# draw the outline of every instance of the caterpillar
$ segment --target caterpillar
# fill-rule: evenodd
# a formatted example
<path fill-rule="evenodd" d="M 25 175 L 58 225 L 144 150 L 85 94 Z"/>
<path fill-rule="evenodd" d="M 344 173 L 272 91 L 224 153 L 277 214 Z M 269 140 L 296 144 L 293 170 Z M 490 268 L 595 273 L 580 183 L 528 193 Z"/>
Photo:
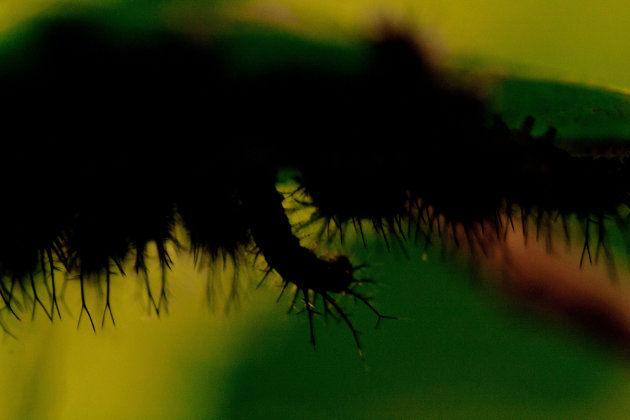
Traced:
<path fill-rule="evenodd" d="M 223 39 L 200 43 L 170 32 L 132 37 L 114 36 L 93 22 L 74 18 L 41 21 L 23 51 L 5 53 L 0 67 L 2 142 L 0 229 L 0 294 L 5 310 L 18 318 L 25 301 L 44 311 L 49 318 L 60 317 L 56 274 L 62 271 L 79 277 L 82 301 L 81 311 L 96 328 L 83 293 L 89 279 L 104 278 L 107 292 L 103 323 L 107 314 L 114 320 L 109 300 L 111 273 L 124 273 L 129 259 L 134 270 L 148 278 L 146 255 L 148 246 L 156 246 L 162 271 L 162 289 L 157 299 L 146 289 L 156 313 L 164 304 L 166 275 L 172 264 L 168 246 L 180 246 L 173 230 L 180 222 L 190 239 L 189 251 L 202 260 L 237 259 L 242 250 L 249 250 L 266 261 L 265 275 L 274 271 L 294 293 L 292 308 L 300 300 L 309 319 L 311 344 L 316 345 L 312 319 L 321 311 L 346 323 L 360 352 L 359 334 L 337 297 L 346 294 L 365 304 L 379 320 L 393 317 L 381 314 L 359 288 L 365 280 L 357 274 L 366 262 L 352 263 L 348 255 L 325 257 L 300 242 L 299 227 L 291 225 L 277 186 L 279 176 L 288 173 L 315 212 L 302 228 L 319 223 L 321 237 L 331 225 L 342 242 L 345 231 L 352 229 L 364 240 L 368 229 L 381 236 L 388 248 L 398 243 L 402 248 L 416 242 L 450 241 L 457 247 L 483 253 L 488 231 L 500 241 L 518 220 L 526 236 L 529 224 L 540 234 L 559 218 L 569 236 L 568 223 L 573 219 L 584 228 L 582 263 L 603 253 L 612 262 L 604 222 L 626 223 L 622 208 L 628 205 L 628 159 L 579 157 L 554 145 L 554 128 L 541 137 L 531 136 L 532 119 L 527 119 L 519 129 L 510 129 L 488 111 L 482 99 L 441 79 L 409 35 L 386 31 L 380 39 L 362 42 L 355 57 L 342 51 L 332 63 L 295 53 L 282 60 L 248 68 L 249 55 L 235 57 Z M 50 281 L 49 301 L 39 295 L 35 280 Z"/>

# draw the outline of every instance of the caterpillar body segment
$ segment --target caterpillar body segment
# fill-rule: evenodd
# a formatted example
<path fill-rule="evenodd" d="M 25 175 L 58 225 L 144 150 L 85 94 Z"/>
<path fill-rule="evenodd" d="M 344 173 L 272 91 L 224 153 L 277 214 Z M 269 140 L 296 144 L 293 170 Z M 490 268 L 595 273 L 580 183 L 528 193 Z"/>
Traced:
<path fill-rule="evenodd" d="M 123 273 L 126 262 L 132 258 L 133 269 L 147 278 L 146 250 L 155 245 L 164 277 L 159 299 L 146 290 L 157 313 L 165 300 L 165 274 L 172 262 L 167 250 L 172 245 L 183 249 L 174 232 L 179 221 L 189 236 L 190 250 L 198 260 L 234 257 L 243 249 L 254 249 L 282 279 L 284 288 L 295 286 L 293 305 L 301 299 L 310 321 L 311 339 L 314 345 L 313 317 L 319 313 L 336 317 L 348 325 L 360 350 L 358 333 L 337 297 L 347 294 L 366 305 L 380 319 L 384 318 L 358 289 L 363 281 L 348 256 L 322 257 L 300 243 L 300 231 L 290 223 L 275 184 L 280 171 L 290 169 L 296 172 L 295 180 L 315 210 L 314 219 L 335 224 L 341 238 L 345 229 L 352 228 L 364 239 L 369 227 L 388 244 L 393 239 L 404 247 L 421 238 L 482 246 L 485 227 L 490 226 L 499 241 L 518 216 L 524 229 L 532 218 L 538 231 L 559 217 L 564 222 L 575 216 L 584 227 L 584 256 L 596 253 L 589 241 L 596 231 L 598 249 L 606 244 L 605 220 L 625 221 L 618 209 L 628 205 L 628 159 L 577 157 L 553 145 L 554 129 L 541 137 L 531 137 L 532 120 L 511 131 L 497 117 L 493 123 L 483 101 L 472 93 L 451 87 L 431 69 L 415 43 L 401 34 L 386 34 L 380 41 L 365 41 L 362 66 L 348 67 L 290 60 L 258 71 L 237 72 L 219 41 L 200 44 L 169 32 L 151 39 L 112 39 L 97 27 L 72 20 L 47 22 L 28 49 L 28 57 L 0 70 L 4 100 L 0 105 L 3 140 L 1 144 L 2 205 L 0 209 L 0 295 L 5 308 L 17 318 L 25 300 L 44 309 L 50 319 L 59 309 L 54 275 L 61 270 L 76 275 L 81 284 L 83 311 L 95 326 L 82 293 L 88 277 L 106 278 L 108 296 L 105 311 L 114 320 L 109 299 L 110 274 Z M 51 280 L 50 303 L 44 302 L 33 276 Z"/>

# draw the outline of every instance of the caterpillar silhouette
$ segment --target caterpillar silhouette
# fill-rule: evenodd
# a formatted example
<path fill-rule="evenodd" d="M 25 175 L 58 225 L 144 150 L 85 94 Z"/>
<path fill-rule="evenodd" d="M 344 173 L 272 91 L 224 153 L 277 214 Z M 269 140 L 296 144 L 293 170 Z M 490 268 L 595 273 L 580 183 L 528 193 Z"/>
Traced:
<path fill-rule="evenodd" d="M 0 294 L 5 308 L 17 318 L 24 301 L 42 309 L 50 319 L 60 314 L 55 274 L 59 271 L 77 274 L 81 284 L 82 309 L 95 327 L 84 296 L 86 278 L 104 277 L 107 287 L 105 314 L 113 317 L 109 301 L 110 275 L 116 270 L 122 274 L 126 259 L 134 258 L 133 269 L 147 276 L 146 255 L 148 244 L 155 244 L 164 275 L 172 267 L 167 246 L 177 243 L 173 231 L 179 218 L 189 235 L 192 253 L 212 259 L 234 256 L 241 248 L 253 248 L 282 279 L 285 287 L 295 285 L 293 304 L 303 299 L 314 346 L 313 320 L 319 296 L 324 312 L 347 323 L 360 350 L 357 331 L 336 297 L 351 294 L 384 319 L 359 289 L 361 280 L 348 256 L 324 257 L 301 245 L 283 207 L 283 196 L 275 187 L 280 170 L 294 170 L 295 180 L 316 209 L 314 220 L 334 225 L 342 238 L 345 229 L 353 229 L 364 238 L 364 226 L 368 225 L 386 241 L 410 242 L 438 237 L 478 248 L 480 229 L 489 226 L 499 240 L 516 217 L 525 228 L 531 219 L 539 231 L 556 218 L 576 217 L 585 228 L 584 254 L 591 258 L 591 237 L 596 233 L 598 250 L 608 253 L 604 219 L 624 220 L 618 208 L 628 204 L 628 160 L 576 157 L 553 145 L 554 129 L 539 138 L 530 136 L 531 119 L 518 130 L 509 130 L 498 117 L 493 124 L 482 101 L 469 92 L 449 87 L 431 70 L 415 43 L 402 34 L 390 33 L 375 41 L 365 41 L 360 66 L 291 58 L 253 71 L 236 68 L 226 47 L 220 41 L 200 44 L 170 33 L 132 39 L 113 36 L 96 25 L 71 18 L 42 23 L 24 51 L 5 55 L 0 74 L 2 141 L 0 228 Z M 49 303 L 37 293 L 36 279 L 50 280 Z M 158 313 L 164 296 L 164 282 L 159 302 L 147 291 Z"/>

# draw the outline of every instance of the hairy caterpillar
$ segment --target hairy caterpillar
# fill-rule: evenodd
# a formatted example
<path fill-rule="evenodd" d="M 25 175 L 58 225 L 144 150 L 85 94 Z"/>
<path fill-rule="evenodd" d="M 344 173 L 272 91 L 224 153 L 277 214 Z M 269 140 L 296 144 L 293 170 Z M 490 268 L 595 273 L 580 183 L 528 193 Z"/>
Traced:
<path fill-rule="evenodd" d="M 93 24 L 74 20 L 44 22 L 22 55 L 3 58 L 9 64 L 0 69 L 3 97 L 2 190 L 0 258 L 0 295 L 6 309 L 18 318 L 20 305 L 27 300 L 50 316 L 60 315 L 54 276 L 59 269 L 78 275 L 82 292 L 88 277 L 103 277 L 107 286 L 106 310 L 113 317 L 109 303 L 109 277 L 113 269 L 123 273 L 126 259 L 133 258 L 133 269 L 148 276 L 144 254 L 148 245 L 155 243 L 164 274 L 172 266 L 166 247 L 175 242 L 173 227 L 180 218 L 189 235 L 193 253 L 213 259 L 235 256 L 242 247 L 254 248 L 285 283 L 296 287 L 292 306 L 300 298 L 309 317 L 311 340 L 315 345 L 312 320 L 319 296 L 324 313 L 340 317 L 349 327 L 360 350 L 357 332 L 335 296 L 343 294 L 354 296 L 383 318 L 357 287 L 360 280 L 347 255 L 324 259 L 302 245 L 286 214 L 276 186 L 279 171 L 289 169 L 296 172 L 295 180 L 316 208 L 313 221 L 324 220 L 323 226 L 335 226 L 342 241 L 344 229 L 353 228 L 362 236 L 369 225 L 386 242 L 432 241 L 435 237 L 474 249 L 483 247 L 484 228 L 500 239 L 518 217 L 525 231 L 531 220 L 540 232 L 558 216 L 563 224 L 573 215 L 584 228 L 583 259 L 607 253 L 605 219 L 624 220 L 619 208 L 628 204 L 626 160 L 577 157 L 553 145 L 553 129 L 540 138 L 530 136 L 531 121 L 525 121 L 522 129 L 510 130 L 498 119 L 492 123 L 482 101 L 470 93 L 449 87 L 434 74 L 412 40 L 394 32 L 362 45 L 358 59 L 325 63 L 297 56 L 252 71 L 232 58 L 220 40 L 201 45 L 170 33 L 132 38 L 114 37 Z M 36 275 L 51 280 L 50 303 L 44 303 L 35 284 Z M 84 298 L 81 309 L 95 326 Z M 150 298 L 159 312 L 164 291 L 158 299 Z"/>

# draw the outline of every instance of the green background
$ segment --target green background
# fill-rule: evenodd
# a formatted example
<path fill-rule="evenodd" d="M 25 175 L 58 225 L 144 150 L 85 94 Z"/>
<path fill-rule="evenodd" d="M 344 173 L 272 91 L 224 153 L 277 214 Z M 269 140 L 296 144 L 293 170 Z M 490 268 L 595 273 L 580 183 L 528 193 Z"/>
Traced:
<path fill-rule="evenodd" d="M 626 418 L 630 403 L 630 379 L 627 362 L 614 356 L 611 350 L 559 322 L 549 320 L 498 295 L 490 285 L 475 280 L 465 262 L 441 256 L 439 251 L 410 247 L 408 259 L 400 251 L 386 252 L 381 241 L 372 239 L 366 249 L 351 241 L 345 249 L 355 260 L 371 264 L 363 273 L 378 282 L 370 290 L 380 311 L 401 317 L 374 330 L 375 318 L 364 307 L 347 302 L 360 329 L 367 359 L 362 362 L 346 326 L 316 321 L 317 351 L 309 345 L 307 317 L 286 314 L 290 296 L 276 303 L 280 288 L 272 280 L 256 291 L 241 273 L 237 300 L 227 301 L 233 274 L 228 267 L 220 287 L 215 285 L 210 305 L 206 297 L 206 270 L 196 270 L 189 255 L 179 255 L 170 278 L 171 305 L 168 316 L 147 315 L 143 287 L 132 277 L 115 279 L 113 307 L 117 327 L 108 323 L 94 335 L 84 322 L 76 331 L 78 293 L 76 281 L 68 280 L 63 321 L 51 324 L 38 312 L 35 321 L 7 321 L 17 340 L 4 334 L 0 348 L 0 405 L 3 418 L 285 419 L 534 418 Z M 538 1 L 513 2 L 505 0 L 395 2 L 351 1 L 188 2 L 153 1 L 127 2 L 81 2 L 98 7 L 103 16 L 131 30 L 168 26 L 194 36 L 210 37 L 219 32 L 238 33 L 244 25 L 268 33 L 267 27 L 282 28 L 323 44 L 346 45 L 377 30 L 383 21 L 408 27 L 422 37 L 435 62 L 484 92 L 495 109 L 514 127 L 527 115 L 535 115 L 540 133 L 551 123 L 566 137 L 628 136 L 629 98 L 622 93 L 630 87 L 630 3 L 623 1 Z M 0 26 L 6 45 L 14 45 L 10 34 L 33 16 L 50 14 L 50 5 L 69 11 L 70 4 L 47 1 L 20 2 L 11 0 L 0 5 Z M 95 287 L 88 300 L 99 321 L 104 298 Z M 578 82 L 579 88 L 558 82 Z M 219 277 L 220 266 L 211 271 Z"/>

